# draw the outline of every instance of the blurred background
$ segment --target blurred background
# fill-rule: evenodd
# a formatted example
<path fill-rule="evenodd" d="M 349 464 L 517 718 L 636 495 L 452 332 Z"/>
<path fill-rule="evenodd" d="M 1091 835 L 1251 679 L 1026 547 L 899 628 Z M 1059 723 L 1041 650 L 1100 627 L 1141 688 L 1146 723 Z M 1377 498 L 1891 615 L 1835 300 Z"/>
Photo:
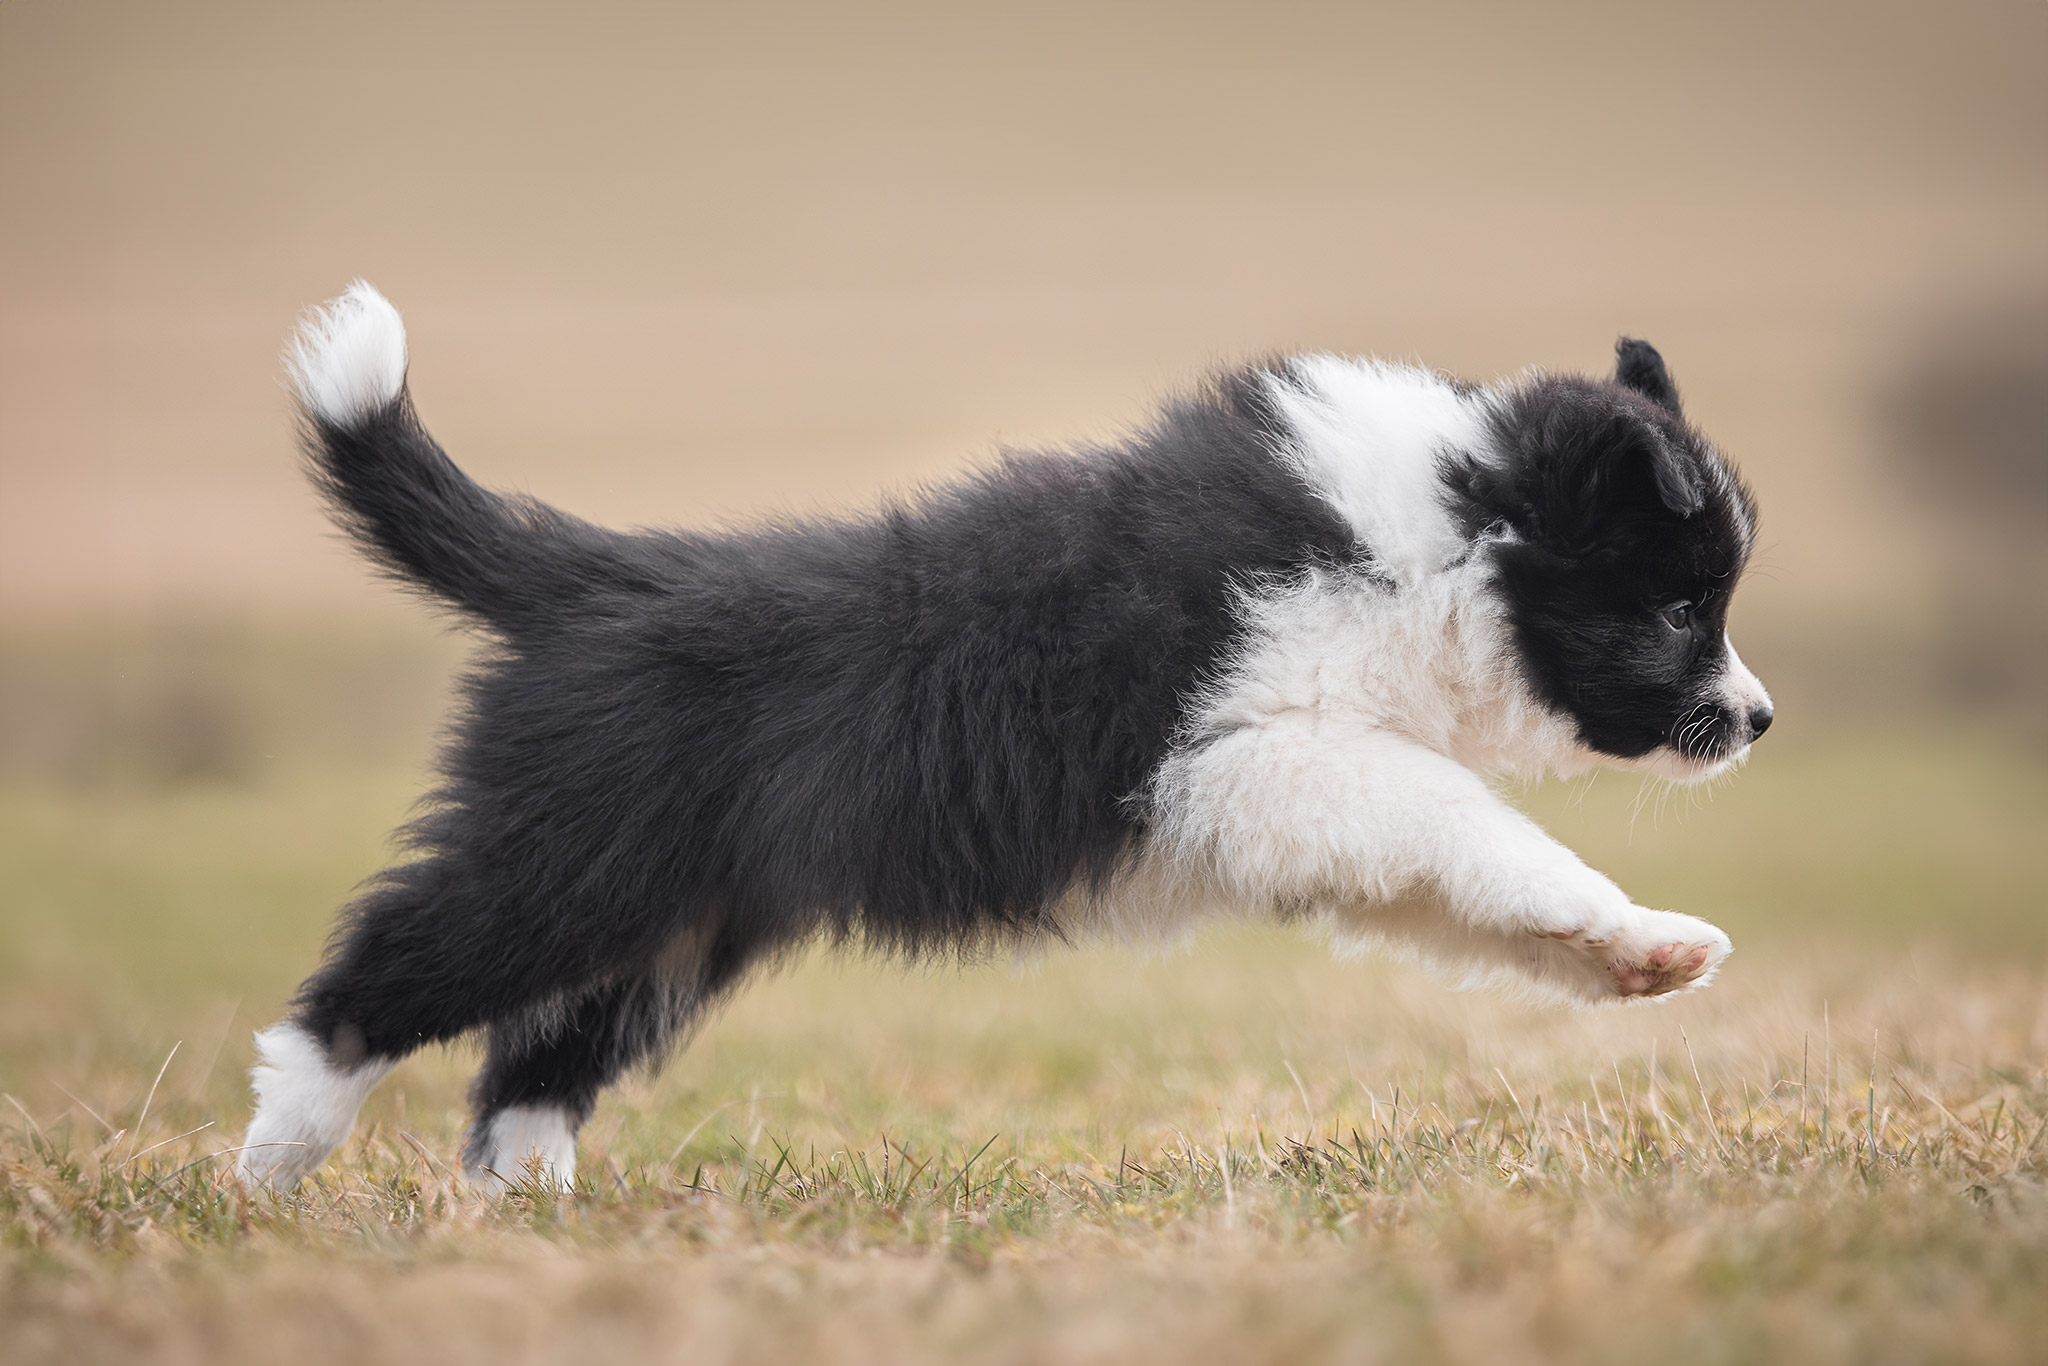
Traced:
<path fill-rule="evenodd" d="M 415 395 L 431 428 L 474 475 L 611 523 L 731 524 L 771 511 L 849 509 L 1019 445 L 1106 434 L 1143 417 L 1152 398 L 1218 364 L 1283 348 L 1372 352 L 1487 378 L 1533 366 L 1604 370 L 1618 333 L 1649 336 L 1667 355 L 1693 414 L 1748 473 L 1765 508 L 1761 557 L 1736 606 L 1735 639 L 1778 696 L 1780 722 L 1741 778 L 1711 795 L 1658 793 L 1621 776 L 1525 799 L 1642 900 L 1709 915 L 1750 946 L 1856 939 L 2037 960 L 2048 943 L 2048 594 L 2048 6 L 2036 1 L 1646 4 L 350 4 L 5 0 L 0 17 L 0 1080 L 68 1046 L 67 1012 L 199 1010 L 260 1024 L 310 965 L 329 917 L 418 792 L 463 643 L 370 573 L 333 535 L 297 468 L 277 353 L 298 312 L 363 275 L 407 315 Z"/>

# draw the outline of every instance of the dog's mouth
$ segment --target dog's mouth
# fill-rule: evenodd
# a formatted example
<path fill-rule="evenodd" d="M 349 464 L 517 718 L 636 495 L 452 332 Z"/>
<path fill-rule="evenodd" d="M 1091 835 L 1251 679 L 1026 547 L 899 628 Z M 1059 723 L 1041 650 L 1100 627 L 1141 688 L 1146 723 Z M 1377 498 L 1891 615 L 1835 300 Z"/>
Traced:
<path fill-rule="evenodd" d="M 1755 740 L 1771 722 L 1767 704 L 1750 716 L 1716 702 L 1704 702 L 1685 714 L 1670 728 L 1666 742 L 1623 766 L 1651 773 L 1671 781 L 1690 784 L 1709 781 L 1739 766 L 1749 755 Z"/>
<path fill-rule="evenodd" d="M 1736 747 L 1714 755 L 1688 754 L 1671 745 L 1660 746 L 1646 754 L 1617 765 L 1623 768 L 1647 773 L 1675 783 L 1690 785 L 1709 782 L 1741 765 L 1749 756 L 1751 745 L 1746 742 Z"/>
<path fill-rule="evenodd" d="M 1689 752 L 1669 743 L 1659 745 L 1645 752 L 1627 757 L 1589 752 L 1587 757 L 1594 762 L 1615 769 L 1646 774 L 1680 785 L 1691 785 L 1709 782 L 1741 765 L 1749 757 L 1751 742 L 1745 740 L 1739 744 L 1707 750 L 1695 748 Z"/>

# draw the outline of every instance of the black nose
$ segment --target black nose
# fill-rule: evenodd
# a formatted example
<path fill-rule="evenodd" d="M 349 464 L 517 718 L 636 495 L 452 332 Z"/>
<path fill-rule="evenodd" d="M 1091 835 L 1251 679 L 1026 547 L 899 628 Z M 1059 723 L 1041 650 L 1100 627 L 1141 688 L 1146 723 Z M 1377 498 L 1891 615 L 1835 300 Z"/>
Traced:
<path fill-rule="evenodd" d="M 1767 702 L 1750 711 L 1749 718 L 1753 738 L 1760 737 L 1771 725 L 1774 714 L 1772 706 Z"/>

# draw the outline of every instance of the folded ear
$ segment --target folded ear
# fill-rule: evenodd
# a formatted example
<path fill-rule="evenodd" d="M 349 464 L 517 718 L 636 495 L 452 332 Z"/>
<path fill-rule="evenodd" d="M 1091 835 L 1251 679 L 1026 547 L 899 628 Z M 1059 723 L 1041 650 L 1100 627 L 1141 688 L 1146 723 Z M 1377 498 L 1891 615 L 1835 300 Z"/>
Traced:
<path fill-rule="evenodd" d="M 1661 354 L 1648 341 L 1623 337 L 1616 344 L 1618 383 L 1643 395 L 1675 415 L 1682 413 L 1678 394 Z"/>
<path fill-rule="evenodd" d="M 1597 553 L 1617 536 L 1660 535 L 1663 517 L 1691 518 L 1707 504 L 1707 479 L 1682 423 L 1647 412 L 1632 402 L 1619 402 L 1608 385 L 1574 377 L 1540 377 L 1509 394 L 1492 415 L 1492 456 L 1448 463 L 1446 473 L 1470 505 L 1466 513 L 1477 530 L 1497 522 L 1513 529 L 1529 544 L 1567 558 Z"/>
<path fill-rule="evenodd" d="M 1664 435 L 1653 427 L 1634 419 L 1616 418 L 1610 427 L 1609 436 L 1617 465 L 1638 462 L 1647 465 L 1659 499 L 1665 508 L 1683 519 L 1701 511 L 1705 503 L 1705 493 L 1698 470 Z"/>

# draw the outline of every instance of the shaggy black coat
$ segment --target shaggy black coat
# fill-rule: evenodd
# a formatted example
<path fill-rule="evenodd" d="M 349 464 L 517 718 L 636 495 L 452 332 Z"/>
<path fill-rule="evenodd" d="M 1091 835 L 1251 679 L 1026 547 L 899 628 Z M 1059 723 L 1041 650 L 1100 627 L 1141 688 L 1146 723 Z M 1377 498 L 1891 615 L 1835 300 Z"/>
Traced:
<path fill-rule="evenodd" d="M 1238 591 L 1351 553 L 1349 529 L 1277 455 L 1276 419 L 1254 373 L 1244 371 L 1175 403 L 1134 439 L 1084 455 L 1013 454 L 981 476 L 864 518 L 726 534 L 610 533 L 536 503 L 490 494 L 463 475 L 424 431 L 407 396 L 346 427 L 309 418 L 304 448 L 340 519 L 392 576 L 486 627 L 494 646 L 469 675 L 441 786 L 409 833 L 416 857 L 385 872 L 346 914 L 325 966 L 302 988 L 297 1017 L 340 1061 L 397 1055 L 485 1024 L 494 1026 L 478 1125 L 498 1106 L 549 1099 L 582 1111 L 622 1066 L 659 1045 L 758 957 L 825 932 L 915 955 L 1052 930 L 1049 910 L 1070 891 L 1103 885 L 1140 836 L 1139 794 L 1200 687 L 1239 641 Z"/>

